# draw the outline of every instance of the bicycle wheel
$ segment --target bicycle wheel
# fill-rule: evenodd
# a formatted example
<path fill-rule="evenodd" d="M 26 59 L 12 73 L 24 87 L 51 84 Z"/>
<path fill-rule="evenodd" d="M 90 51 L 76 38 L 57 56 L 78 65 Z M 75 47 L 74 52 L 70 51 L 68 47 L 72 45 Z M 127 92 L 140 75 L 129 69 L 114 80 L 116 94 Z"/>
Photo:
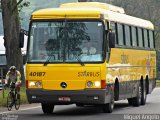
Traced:
<path fill-rule="evenodd" d="M 16 93 L 15 98 L 15 109 L 18 110 L 20 106 L 20 95 Z"/>
<path fill-rule="evenodd" d="M 9 111 L 11 111 L 13 104 L 12 106 L 13 100 L 13 98 L 11 92 L 8 93 L 7 102 L 7 107 Z"/>

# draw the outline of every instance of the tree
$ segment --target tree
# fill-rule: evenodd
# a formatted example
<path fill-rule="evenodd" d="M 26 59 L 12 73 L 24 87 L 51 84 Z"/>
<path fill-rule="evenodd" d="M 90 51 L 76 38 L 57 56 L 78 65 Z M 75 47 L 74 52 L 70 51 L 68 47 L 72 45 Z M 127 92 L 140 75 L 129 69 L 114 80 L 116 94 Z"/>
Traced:
<path fill-rule="evenodd" d="M 16 66 L 18 70 L 20 70 L 22 77 L 22 81 L 24 81 L 23 61 L 22 52 L 21 54 L 21 49 L 19 47 L 19 41 L 20 25 L 18 9 L 18 5 L 24 0 L 20 0 L 18 3 L 17 0 L 1 0 L 2 16 L 3 20 L 4 38 L 4 45 L 6 49 L 7 69 L 8 68 L 13 65 L 15 65 Z"/>
<path fill-rule="evenodd" d="M 157 0 L 152 1 L 154 0 L 114 0 L 112 3 L 115 5 L 119 6 L 124 8 L 127 14 L 135 16 L 140 18 L 149 20 L 154 24 L 155 28 L 156 45 L 156 48 L 160 48 L 159 40 L 160 36 L 160 27 L 159 29 L 160 21 L 159 23 L 160 17 L 160 10 L 159 8 L 160 2 Z"/>

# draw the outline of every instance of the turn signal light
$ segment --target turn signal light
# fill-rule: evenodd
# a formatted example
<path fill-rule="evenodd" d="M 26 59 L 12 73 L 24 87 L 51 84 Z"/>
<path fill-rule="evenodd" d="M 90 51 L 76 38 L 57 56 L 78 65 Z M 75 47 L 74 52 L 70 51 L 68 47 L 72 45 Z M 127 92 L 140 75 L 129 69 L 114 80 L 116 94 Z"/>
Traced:
<path fill-rule="evenodd" d="M 106 80 L 101 80 L 101 89 L 106 89 Z"/>

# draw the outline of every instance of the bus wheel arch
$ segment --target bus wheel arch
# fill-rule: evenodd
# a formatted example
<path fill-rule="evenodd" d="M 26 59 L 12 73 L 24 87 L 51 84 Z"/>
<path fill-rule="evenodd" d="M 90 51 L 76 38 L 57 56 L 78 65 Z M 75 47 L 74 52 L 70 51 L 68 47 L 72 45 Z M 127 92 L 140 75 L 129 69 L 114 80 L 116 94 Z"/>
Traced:
<path fill-rule="evenodd" d="M 119 100 L 119 83 L 118 78 L 116 78 L 114 86 L 114 98 L 115 100 Z"/>

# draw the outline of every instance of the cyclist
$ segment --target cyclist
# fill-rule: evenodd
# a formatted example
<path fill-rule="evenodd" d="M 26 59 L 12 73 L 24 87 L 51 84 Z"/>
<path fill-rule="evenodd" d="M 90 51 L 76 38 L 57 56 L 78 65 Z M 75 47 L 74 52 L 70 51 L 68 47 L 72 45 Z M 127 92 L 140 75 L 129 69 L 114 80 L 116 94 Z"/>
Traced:
<path fill-rule="evenodd" d="M 16 89 L 17 93 L 18 97 L 17 95 L 18 99 L 20 99 L 20 93 L 21 79 L 21 75 L 19 71 L 15 69 L 17 68 L 15 66 L 11 66 L 9 69 L 9 70 L 6 75 L 6 79 L 8 84 L 9 84 L 10 89 L 12 90 Z M 13 101 L 12 101 L 11 105 L 15 102 Z M 14 94 L 12 97 L 14 98 Z"/>

